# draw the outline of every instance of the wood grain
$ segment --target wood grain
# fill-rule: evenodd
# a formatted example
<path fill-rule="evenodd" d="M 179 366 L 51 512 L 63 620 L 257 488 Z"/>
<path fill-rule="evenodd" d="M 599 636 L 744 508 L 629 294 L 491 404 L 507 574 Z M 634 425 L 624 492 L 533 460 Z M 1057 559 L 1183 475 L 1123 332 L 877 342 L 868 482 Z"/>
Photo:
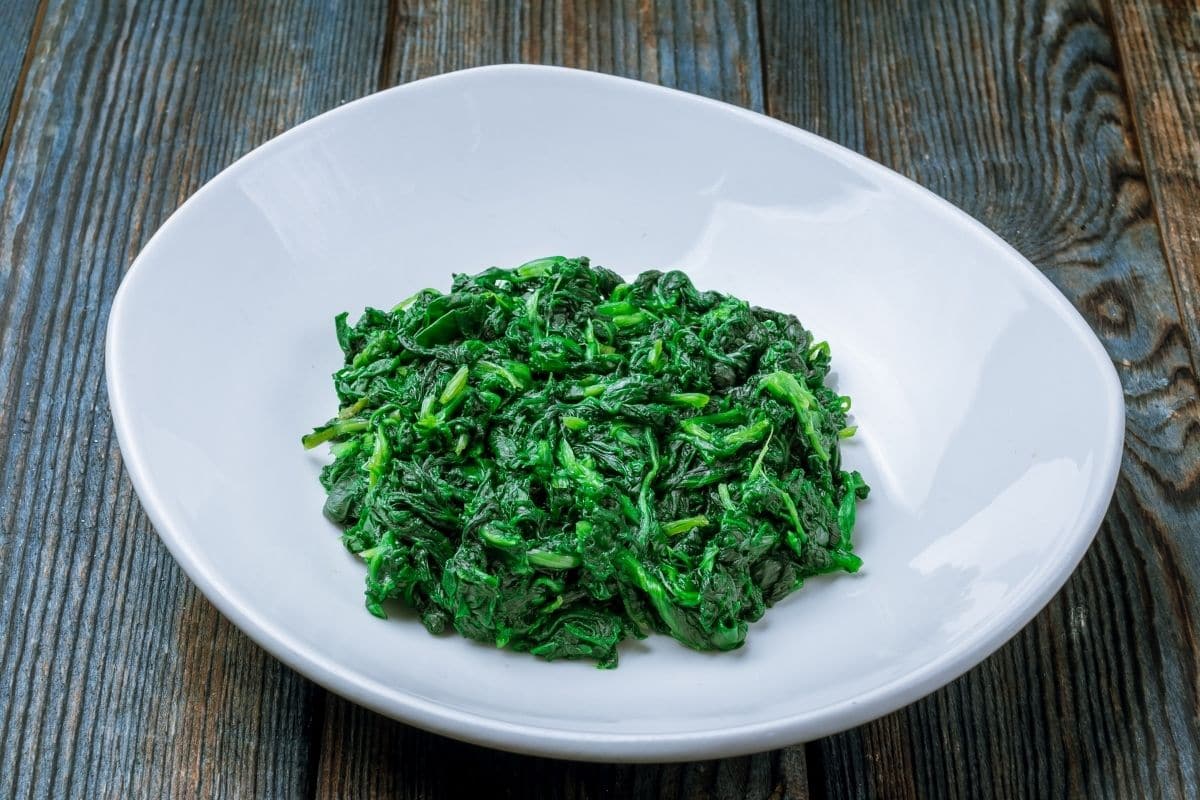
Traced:
<path fill-rule="evenodd" d="M 617 0 L 601 3 L 582 0 L 488 2 L 484 0 L 394 0 L 380 88 L 452 70 L 505 62 L 542 63 L 583 68 L 656 82 L 760 110 L 763 102 L 756 6 L 752 0 Z"/>
<path fill-rule="evenodd" d="M 1184 2 L 1147 2 L 1143 0 L 1108 1 L 1108 12 L 1120 56 L 1123 75 L 1163 237 L 1164 248 L 1194 354 L 1200 346 L 1200 154 L 1200 5 Z"/>
<path fill-rule="evenodd" d="M 0 788 L 0 797 L 213 797 L 298 796 L 308 791 L 312 714 L 320 699 L 313 687 L 263 653 L 216 613 L 180 572 L 145 520 L 122 470 L 103 389 L 103 338 L 109 305 L 123 271 L 150 233 L 198 185 L 248 148 L 313 114 L 373 88 L 383 6 L 263 4 L 253 13 L 233 1 L 202 3 L 47 3 L 0 178 L 0 439 Z"/>
<path fill-rule="evenodd" d="M 35 44 L 37 40 L 45 4 L 37 0 L 13 0 L 0 5 L 0 68 L 0 168 L 4 164 L 11 136 L 12 122 L 23 94 L 24 81 L 36 51 Z"/>
<path fill-rule="evenodd" d="M 318 793 L 320 797 L 440 798 L 445 797 L 511 798 L 515 800 L 615 798 L 670 800 L 690 798 L 744 798 L 748 800 L 805 800 L 809 798 L 803 748 L 793 748 L 741 758 L 673 765 L 623 765 L 578 763 L 511 754 L 445 739 L 380 717 L 337 697 L 329 696 Z"/>
<path fill-rule="evenodd" d="M 1082 312 L 1113 355 L 1129 404 L 1127 447 L 1117 494 L 1097 541 L 1063 591 L 1039 617 L 993 657 L 947 688 L 895 715 L 820 743 L 822 791 L 830 797 L 1194 797 L 1200 748 L 1197 712 L 1200 558 L 1198 492 L 1200 477 L 1200 404 L 1187 331 L 1194 322 L 1176 304 L 1109 25 L 1102 9 L 1087 1 L 978 3 L 965 1 L 941 4 L 853 2 L 836 5 L 765 2 L 766 98 L 770 112 L 882 161 L 958 204 L 1004 236 L 1045 272 Z"/>

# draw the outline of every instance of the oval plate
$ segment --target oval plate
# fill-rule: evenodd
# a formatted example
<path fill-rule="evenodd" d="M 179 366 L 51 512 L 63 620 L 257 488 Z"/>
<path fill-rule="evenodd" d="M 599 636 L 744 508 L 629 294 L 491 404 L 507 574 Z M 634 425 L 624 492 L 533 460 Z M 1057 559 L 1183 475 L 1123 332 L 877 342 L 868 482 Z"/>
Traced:
<path fill-rule="evenodd" d="M 688 760 L 764 750 L 837 732 L 912 702 L 977 664 L 1029 621 L 1063 583 L 1093 538 L 1114 488 L 1123 434 L 1123 396 L 1108 356 L 1075 310 L 1029 262 L 970 217 L 910 181 L 833 143 L 758 114 L 676 91 L 597 74 L 543 67 L 501 66 L 451 73 L 370 96 L 307 122 L 253 151 L 203 187 L 165 223 L 133 264 L 114 302 L 108 329 L 107 376 L 115 425 L 131 479 L 158 533 L 192 580 L 225 615 L 279 659 L 331 690 L 392 717 L 455 737 L 517 751 L 594 760 Z M 845 446 L 844 459 L 872 483 L 856 535 L 862 573 L 814 580 L 752 625 L 747 647 L 730 654 L 693 653 L 663 635 L 623 646 L 618 670 L 541 660 L 427 632 L 412 618 L 376 620 L 363 609 L 363 570 L 322 515 L 317 473 L 328 455 L 302 451 L 298 438 L 336 408 L 329 374 L 341 363 L 330 320 L 339 311 L 389 305 L 425 286 L 447 288 L 451 273 L 514 264 L 551 253 L 585 255 L 626 275 L 648 268 L 684 267 L 702 289 L 719 289 L 795 315 L 832 345 L 837 386 L 852 397 L 860 435 Z"/>

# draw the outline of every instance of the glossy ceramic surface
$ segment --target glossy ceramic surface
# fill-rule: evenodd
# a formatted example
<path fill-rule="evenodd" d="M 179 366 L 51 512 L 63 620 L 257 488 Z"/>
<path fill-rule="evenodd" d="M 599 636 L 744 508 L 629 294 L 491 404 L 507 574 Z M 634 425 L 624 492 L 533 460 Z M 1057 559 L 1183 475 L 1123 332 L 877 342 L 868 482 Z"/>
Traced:
<path fill-rule="evenodd" d="M 1123 424 L 1122 396 L 1111 363 L 1078 314 L 1027 261 L 965 214 L 897 175 L 827 141 L 755 114 L 685 94 L 595 74 L 536 67 L 495 67 L 450 74 L 371 96 L 306 123 L 251 153 L 204 187 L 163 226 L 131 268 L 111 311 L 107 367 L 112 410 L 130 475 L 153 523 L 186 572 L 221 611 L 277 657 L 334 691 L 389 715 L 453 736 L 517 750 L 588 759 L 651 760 L 705 757 L 768 749 L 853 726 L 916 699 L 966 671 L 1023 626 L 1063 583 L 1094 535 L 1115 483 Z M 432 637 L 413 619 L 376 620 L 362 608 L 363 567 L 343 550 L 334 527 L 322 517 L 317 473 L 327 454 L 303 452 L 297 440 L 336 408 L 329 376 L 340 362 L 331 320 L 338 311 L 388 305 L 425 286 L 447 287 L 450 274 L 552 254 L 583 255 L 628 275 L 649 267 L 685 267 L 697 283 L 791 312 L 832 345 L 839 390 L 852 395 L 860 433 L 843 454 L 873 485 L 856 537 L 865 566 L 861 574 L 816 580 L 769 612 L 739 652 L 717 655 L 692 652 L 663 636 L 625 646 L 615 672 L 498 651 L 452 636 Z"/>

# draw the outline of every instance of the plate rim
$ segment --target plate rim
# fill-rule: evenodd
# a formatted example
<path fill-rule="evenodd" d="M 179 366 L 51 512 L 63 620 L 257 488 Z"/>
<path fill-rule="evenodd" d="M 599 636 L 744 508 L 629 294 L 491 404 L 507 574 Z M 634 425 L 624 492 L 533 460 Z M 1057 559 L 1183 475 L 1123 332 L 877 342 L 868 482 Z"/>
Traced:
<path fill-rule="evenodd" d="M 381 714 L 457 739 L 526 754 L 591 761 L 658 762 L 734 756 L 809 741 L 860 725 L 905 706 L 953 681 L 994 653 L 1044 608 L 1072 574 L 1098 531 L 1116 486 L 1123 448 L 1125 419 L 1124 393 L 1112 359 L 1080 313 L 1040 270 L 993 231 L 949 201 L 894 170 L 823 137 L 752 110 L 680 90 L 608 74 L 555 66 L 498 64 L 448 72 L 369 94 L 304 121 L 247 152 L 214 176 L 170 214 L 136 256 L 121 281 L 110 307 L 105 340 L 105 374 L 109 404 L 123 464 L 142 506 L 160 539 L 191 581 L 220 612 L 268 653 L 324 688 Z M 661 93 L 737 116 L 754 125 L 781 132 L 815 150 L 921 196 L 1009 256 L 1006 261 L 1071 330 L 1095 363 L 1107 389 L 1101 399 L 1107 419 L 1104 441 L 1097 444 L 1099 480 L 1090 485 L 1078 520 L 1068 533 L 1061 557 L 1048 561 L 1027 579 L 1025 591 L 999 625 L 986 624 L 938 657 L 850 700 L 832 703 L 805 712 L 738 726 L 669 733 L 624 733 L 566 729 L 501 720 L 482 712 L 466 711 L 406 693 L 360 675 L 322 653 L 296 644 L 284 631 L 238 601 L 220 576 L 211 572 L 189 542 L 186 525 L 175 523 L 167 514 L 136 436 L 123 381 L 121 342 L 128 322 L 125 307 L 131 292 L 162 240 L 197 198 L 321 122 L 353 106 L 385 102 L 414 88 L 500 73 L 519 78 L 552 74 L 630 91 Z"/>

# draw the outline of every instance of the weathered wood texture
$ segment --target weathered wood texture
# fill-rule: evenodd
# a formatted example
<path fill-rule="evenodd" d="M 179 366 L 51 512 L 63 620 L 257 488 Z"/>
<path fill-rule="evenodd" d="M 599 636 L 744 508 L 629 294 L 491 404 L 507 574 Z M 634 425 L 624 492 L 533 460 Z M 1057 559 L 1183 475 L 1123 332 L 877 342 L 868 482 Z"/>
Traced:
<path fill-rule="evenodd" d="M 312 711 L 322 701 L 311 685 L 265 654 L 216 613 L 181 573 L 146 521 L 121 467 L 103 387 L 103 338 L 109 305 L 123 272 L 146 238 L 183 199 L 233 158 L 302 119 L 373 89 L 386 9 L 346 5 L 207 3 L 80 3 L 67 0 L 47 3 L 20 93 L 0 187 L 0 609 L 0 797 L 289 797 L 309 792 Z M 18 30 L 0 30 L 0 51 L 26 50 Z"/>
<path fill-rule="evenodd" d="M 22 92 L 23 82 L 34 55 L 44 4 L 36 0 L 14 0 L 0 4 L 0 166 L 4 161 L 11 135 L 10 122 L 16 117 L 13 113 Z"/>
<path fill-rule="evenodd" d="M 317 796 L 330 798 L 361 797 L 430 799 L 446 797 L 585 800 L 592 798 L 628 798 L 632 800 L 683 800 L 687 798 L 725 798 L 732 800 L 805 800 L 809 798 L 803 748 L 797 747 L 742 758 L 674 765 L 622 765 L 577 763 L 510 754 L 441 738 L 383 718 L 332 695 L 328 701 Z"/>
<path fill-rule="evenodd" d="M 230 0 L 0 3 L 0 363 L 0 734 L 0 797 L 65 796 L 579 797 L 1195 797 L 1200 759 L 1198 628 L 1200 413 L 1195 371 L 1200 233 L 1196 223 L 1200 12 L 1184 3 L 1013 0 L 937 3 L 672 0 L 441 2 L 399 0 L 243 3 Z M 165 216 L 228 161 L 302 119 L 373 90 L 450 69 L 506 61 L 557 63 L 644 78 L 769 112 L 879 159 L 963 206 L 1032 258 L 1080 308 L 1111 352 L 1127 392 L 1129 429 L 1123 473 L 1105 526 L 1074 578 L 1038 619 L 984 664 L 937 694 L 883 720 L 812 745 L 739 759 L 672 766 L 586 765 L 505 754 L 444 739 L 379 717 L 311 686 L 253 646 L 198 595 L 154 536 L 124 476 L 104 399 L 102 349 L 108 305 L 127 263 Z"/>
<path fill-rule="evenodd" d="M 1145 0 L 1110 0 L 1110 14 L 1135 124 L 1164 241 L 1164 247 L 1191 340 L 1194 356 L 1200 343 L 1200 4 L 1184 2 L 1149 2 Z"/>
<path fill-rule="evenodd" d="M 1176 303 L 1110 27 L 1103 9 L 1085 1 L 980 3 L 964 0 L 952 3 L 764 3 L 768 111 L 878 159 L 955 202 L 996 230 L 1038 265 L 1081 310 L 1112 354 L 1127 394 L 1128 441 L 1118 492 L 1096 543 L 1064 590 L 1037 619 L 991 659 L 945 689 L 895 715 L 823 742 L 810 766 L 829 797 L 1123 797 L 1195 795 L 1200 751 L 1197 698 L 1200 567 L 1198 484 L 1200 473 L 1200 406 L 1185 317 Z"/>
<path fill-rule="evenodd" d="M 595 70 L 659 83 L 762 110 L 762 84 L 756 8 L 752 0 L 618 0 L 605 4 L 582 0 L 490 2 L 486 0 L 394 0 L 380 75 L 380 88 L 456 69 L 505 62 L 544 63 Z"/>

